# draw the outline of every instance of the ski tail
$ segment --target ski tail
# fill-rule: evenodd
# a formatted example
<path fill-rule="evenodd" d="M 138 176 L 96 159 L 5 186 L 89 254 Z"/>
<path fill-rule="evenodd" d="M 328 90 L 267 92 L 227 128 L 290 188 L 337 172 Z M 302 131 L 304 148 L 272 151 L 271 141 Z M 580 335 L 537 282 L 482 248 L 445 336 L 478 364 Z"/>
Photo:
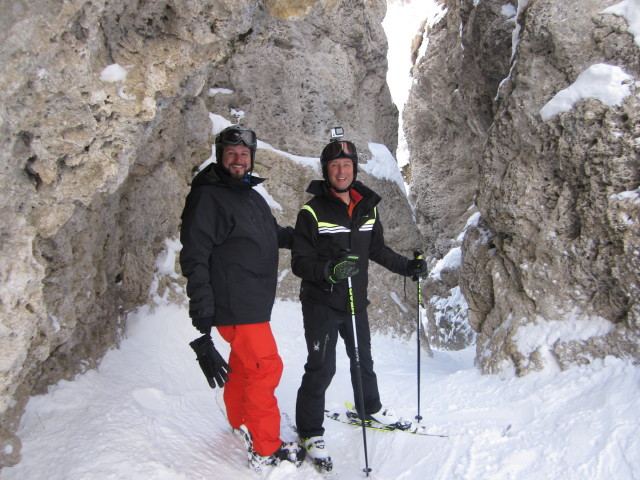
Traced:
<path fill-rule="evenodd" d="M 416 425 L 411 422 L 407 425 L 404 421 L 399 427 L 396 423 L 391 425 L 379 423 L 373 420 L 365 420 L 364 426 L 369 429 L 381 431 L 399 431 L 411 434 L 434 437 L 447 438 L 449 435 L 433 433 L 428 433 L 426 425 Z M 332 420 L 358 427 L 362 427 L 362 422 L 354 406 L 351 402 L 344 402 L 347 410 L 342 412 L 325 410 L 325 416 Z"/>

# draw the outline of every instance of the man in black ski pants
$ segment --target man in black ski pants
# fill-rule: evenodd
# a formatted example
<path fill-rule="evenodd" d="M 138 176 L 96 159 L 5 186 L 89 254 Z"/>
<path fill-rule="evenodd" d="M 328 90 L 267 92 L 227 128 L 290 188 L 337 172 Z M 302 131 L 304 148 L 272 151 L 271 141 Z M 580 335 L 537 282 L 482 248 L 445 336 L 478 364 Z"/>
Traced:
<path fill-rule="evenodd" d="M 249 452 L 249 461 L 256 470 L 288 460 L 300 466 L 305 452 L 296 442 L 284 443 L 280 438 L 281 415 L 274 392 L 280 382 L 283 366 L 269 323 L 276 292 L 278 261 L 278 248 L 290 248 L 292 228 L 278 226 L 265 199 L 253 188 L 265 180 L 252 175 L 257 144 L 256 134 L 250 129 L 234 125 L 220 132 L 215 141 L 216 161 L 203 169 L 194 179 L 182 214 L 180 262 L 183 274 L 187 279 L 187 292 L 190 301 L 189 312 L 193 325 L 204 335 L 191 343 L 210 386 L 225 386 L 224 397 L 228 420 L 232 427 L 241 431 Z M 231 346 L 228 366 L 214 347 L 210 334 L 213 326 Z"/>
<path fill-rule="evenodd" d="M 332 470 L 332 461 L 323 438 L 325 393 L 336 371 L 336 347 L 338 335 L 343 338 L 350 361 L 351 380 L 357 409 L 360 411 L 348 281 L 351 276 L 365 414 L 379 423 L 394 424 L 400 420 L 388 409 L 382 408 L 371 353 L 371 344 L 367 310 L 368 263 L 370 259 L 394 273 L 415 278 L 425 276 L 427 272 L 426 263 L 421 259 L 409 259 L 395 252 L 385 245 L 382 225 L 377 207 L 382 198 L 356 179 L 358 158 L 355 145 L 348 141 L 331 141 L 323 150 L 320 159 L 324 180 L 313 180 L 307 189 L 314 197 L 304 205 L 297 217 L 292 246 L 292 272 L 302 279 L 300 294 L 308 355 L 296 405 L 296 422 L 299 435 L 308 453 L 322 470 Z"/>

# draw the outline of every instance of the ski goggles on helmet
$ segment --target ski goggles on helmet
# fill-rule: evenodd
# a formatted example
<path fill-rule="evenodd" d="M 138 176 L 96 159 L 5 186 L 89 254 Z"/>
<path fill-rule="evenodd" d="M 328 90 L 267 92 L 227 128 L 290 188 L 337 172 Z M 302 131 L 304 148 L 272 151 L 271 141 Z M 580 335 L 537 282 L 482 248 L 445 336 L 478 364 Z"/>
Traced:
<path fill-rule="evenodd" d="M 357 160 L 357 151 L 355 145 L 348 141 L 334 141 L 325 146 L 321 154 L 321 162 L 326 162 L 338 158 L 348 158 L 353 160 Z"/>
<path fill-rule="evenodd" d="M 238 145 L 243 144 L 251 149 L 255 149 L 257 145 L 257 138 L 255 132 L 247 128 L 235 127 L 229 127 L 220 132 L 216 140 L 216 144 L 221 145 Z"/>

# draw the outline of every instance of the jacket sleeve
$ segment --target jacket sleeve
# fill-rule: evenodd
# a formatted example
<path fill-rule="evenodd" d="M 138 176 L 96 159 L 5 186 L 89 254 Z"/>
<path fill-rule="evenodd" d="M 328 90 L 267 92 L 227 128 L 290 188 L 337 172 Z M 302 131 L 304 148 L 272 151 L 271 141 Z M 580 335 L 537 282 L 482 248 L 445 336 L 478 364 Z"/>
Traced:
<path fill-rule="evenodd" d="M 369 258 L 394 273 L 404 276 L 409 276 L 408 271 L 408 267 L 409 259 L 395 252 L 385 244 L 382 224 L 379 217 L 376 219 L 372 233 L 372 237 L 370 245 Z"/>
<path fill-rule="evenodd" d="M 292 240 L 291 264 L 293 273 L 301 279 L 319 283 L 325 283 L 324 274 L 327 259 L 321 259 L 319 254 L 318 241 L 318 228 L 316 219 L 308 210 L 302 209 L 298 214 Z"/>
<path fill-rule="evenodd" d="M 187 294 L 190 300 L 189 311 L 190 318 L 214 317 L 214 296 L 210 273 L 210 266 L 214 260 L 214 246 L 222 243 L 227 236 L 232 226 L 231 221 L 216 202 L 211 194 L 207 192 L 208 188 L 202 187 L 195 189 L 188 195 L 182 215 L 182 224 L 180 234 L 182 249 L 180 253 L 180 263 L 183 275 L 187 278 Z"/>
<path fill-rule="evenodd" d="M 293 229 L 294 228 L 289 226 L 285 227 L 280 226 L 274 218 L 274 223 L 276 228 L 278 240 L 278 247 L 280 248 L 291 249 L 292 245 Z"/>

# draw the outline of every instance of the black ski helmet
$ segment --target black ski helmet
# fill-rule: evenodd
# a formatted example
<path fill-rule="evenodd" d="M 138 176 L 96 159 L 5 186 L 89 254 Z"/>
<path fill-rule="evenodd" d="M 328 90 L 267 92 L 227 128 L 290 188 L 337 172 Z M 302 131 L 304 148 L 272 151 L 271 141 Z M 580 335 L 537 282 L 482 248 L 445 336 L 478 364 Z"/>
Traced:
<path fill-rule="evenodd" d="M 347 158 L 352 159 L 354 176 L 352 184 L 345 190 L 339 192 L 347 191 L 355 182 L 357 177 L 358 161 L 357 151 L 355 146 L 352 142 L 344 140 L 333 140 L 328 144 L 326 145 L 322 151 L 320 158 L 323 178 L 329 184 L 327 169 L 327 165 L 329 161 L 339 158 Z"/>
<path fill-rule="evenodd" d="M 222 155 L 225 146 L 243 145 L 249 148 L 251 152 L 251 172 L 254 167 L 254 162 L 257 145 L 257 138 L 255 132 L 249 128 L 236 125 L 232 125 L 222 130 L 217 136 L 215 140 L 215 149 L 216 161 L 220 166 L 222 163 Z"/>

